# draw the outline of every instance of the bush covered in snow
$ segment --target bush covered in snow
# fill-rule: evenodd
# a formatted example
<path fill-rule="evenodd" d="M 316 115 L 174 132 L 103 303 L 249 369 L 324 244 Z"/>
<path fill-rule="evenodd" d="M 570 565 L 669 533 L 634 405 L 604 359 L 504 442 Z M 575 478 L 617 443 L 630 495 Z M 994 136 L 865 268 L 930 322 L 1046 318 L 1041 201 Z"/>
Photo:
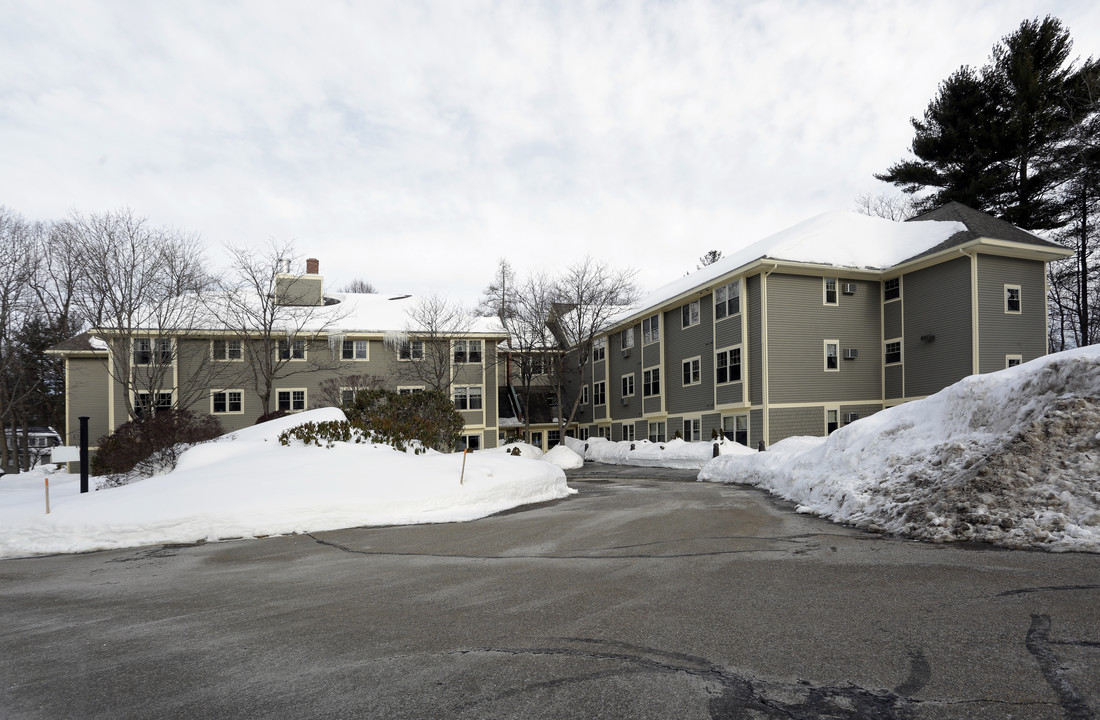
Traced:
<path fill-rule="evenodd" d="M 174 469 L 180 455 L 195 444 L 219 437 L 224 432 L 220 421 L 212 415 L 184 410 L 160 410 L 122 424 L 115 432 L 97 439 L 98 448 L 91 461 L 91 473 L 105 477 L 100 486 L 112 487 L 125 484 L 135 479 L 163 474 Z"/>
<path fill-rule="evenodd" d="M 402 394 L 384 389 L 365 389 L 357 392 L 352 402 L 343 408 L 345 414 L 350 424 L 370 433 L 374 441 L 393 445 L 402 451 L 412 442 L 441 452 L 452 452 L 460 438 L 464 423 L 462 416 L 448 396 L 438 391 L 430 390 L 422 392 Z"/>

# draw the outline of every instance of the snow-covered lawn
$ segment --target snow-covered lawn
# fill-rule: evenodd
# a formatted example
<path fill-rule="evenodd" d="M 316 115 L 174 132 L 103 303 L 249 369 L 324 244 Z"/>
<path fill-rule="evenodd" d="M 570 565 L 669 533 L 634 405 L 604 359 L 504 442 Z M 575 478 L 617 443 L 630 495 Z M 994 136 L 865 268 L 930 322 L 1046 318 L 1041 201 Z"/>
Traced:
<path fill-rule="evenodd" d="M 759 485 L 799 505 L 799 510 L 868 529 L 933 541 L 978 540 L 1015 548 L 1100 552 L 1100 347 L 1094 346 L 1048 356 L 996 373 L 971 376 L 933 396 L 865 417 L 825 438 L 789 438 L 760 453 L 726 455 L 712 460 L 699 472 L 701 480 Z"/>
<path fill-rule="evenodd" d="M 338 443 L 331 448 L 280 445 L 276 437 L 286 428 L 310 420 L 344 419 L 340 410 L 329 408 L 299 414 L 242 430 L 185 452 L 174 472 L 120 487 L 79 494 L 79 476 L 49 471 L 52 467 L 0 478 L 0 557 L 18 556 L 319 531 L 359 526 L 468 521 L 521 505 L 560 498 L 572 493 L 562 469 L 552 461 L 487 450 L 466 454 L 463 478 L 463 454 L 407 454 L 388 446 Z M 45 513 L 45 477 L 50 480 L 50 515 Z"/>

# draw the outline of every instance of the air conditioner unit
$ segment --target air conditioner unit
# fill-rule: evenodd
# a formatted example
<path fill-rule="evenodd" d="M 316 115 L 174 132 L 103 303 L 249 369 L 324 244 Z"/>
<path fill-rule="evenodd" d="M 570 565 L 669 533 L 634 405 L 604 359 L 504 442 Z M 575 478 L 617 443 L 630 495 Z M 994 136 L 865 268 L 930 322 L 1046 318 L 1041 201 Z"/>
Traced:
<path fill-rule="evenodd" d="M 625 358 L 629 358 L 631 355 L 631 349 L 623 349 L 622 352 L 622 357 Z"/>
<path fill-rule="evenodd" d="M 842 283 L 842 293 L 846 295 L 852 295 L 856 294 L 857 289 L 857 285 L 854 283 Z"/>
<path fill-rule="evenodd" d="M 621 398 L 621 405 L 624 406 L 628 406 L 630 403 L 630 398 L 628 397 L 625 397 Z"/>
<path fill-rule="evenodd" d="M 849 424 L 859 419 L 859 413 L 845 413 L 845 424 Z"/>
<path fill-rule="evenodd" d="M 854 348 L 848 348 L 844 350 L 844 358 L 849 360 L 852 359 L 856 359 L 858 356 L 858 349 Z"/>

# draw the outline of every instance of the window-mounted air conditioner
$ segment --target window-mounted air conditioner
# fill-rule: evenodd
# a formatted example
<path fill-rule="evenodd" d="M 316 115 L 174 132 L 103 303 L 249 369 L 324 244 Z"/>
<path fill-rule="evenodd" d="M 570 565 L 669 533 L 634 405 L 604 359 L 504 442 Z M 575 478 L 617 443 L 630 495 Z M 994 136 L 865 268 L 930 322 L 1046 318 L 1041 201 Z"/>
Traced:
<path fill-rule="evenodd" d="M 628 406 L 630 403 L 630 398 L 628 397 L 622 397 L 621 400 L 621 405 L 624 406 Z"/>
<path fill-rule="evenodd" d="M 856 294 L 857 289 L 857 285 L 854 283 L 842 283 L 842 293 L 846 295 L 852 295 Z"/>
<path fill-rule="evenodd" d="M 854 348 L 848 348 L 844 350 L 844 358 L 847 360 L 856 359 L 858 356 L 858 349 Z"/>
<path fill-rule="evenodd" d="M 853 422 L 859 419 L 859 413 L 845 413 L 845 423 L 848 424 Z"/>

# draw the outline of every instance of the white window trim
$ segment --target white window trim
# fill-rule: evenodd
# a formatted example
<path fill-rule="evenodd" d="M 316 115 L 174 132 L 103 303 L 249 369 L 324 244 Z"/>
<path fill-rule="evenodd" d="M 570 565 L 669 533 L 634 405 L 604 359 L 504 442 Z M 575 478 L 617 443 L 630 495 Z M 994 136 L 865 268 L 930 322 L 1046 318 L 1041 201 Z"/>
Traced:
<path fill-rule="evenodd" d="M 626 350 L 634 348 L 635 343 L 633 326 L 623 331 L 622 330 L 620 343 L 621 345 L 621 350 Z"/>
<path fill-rule="evenodd" d="M 693 356 L 695 357 L 685 358 L 681 363 L 681 376 L 682 386 L 686 387 L 698 385 L 702 384 L 702 369 L 701 356 Z M 690 371 L 692 376 L 696 377 L 697 379 L 690 380 L 689 382 L 683 382 L 684 367 L 696 362 L 698 365 L 698 370 L 696 373 L 694 370 Z"/>
<path fill-rule="evenodd" d="M 632 372 L 621 376 L 620 387 L 623 388 L 625 379 L 630 378 L 630 390 L 628 394 L 625 390 L 622 394 L 622 397 L 634 397 L 636 390 L 636 374 Z"/>
<path fill-rule="evenodd" d="M 590 396 L 589 385 L 586 384 L 582 386 L 581 405 L 588 405 L 590 400 Z"/>
<path fill-rule="evenodd" d="M 605 336 L 594 339 L 592 346 L 592 363 L 601 362 L 606 361 L 607 337 Z"/>
<path fill-rule="evenodd" d="M 593 391 L 592 398 L 594 407 L 595 406 L 607 405 L 607 394 L 606 381 L 593 381 Z M 603 396 L 603 402 L 600 402 L 599 397 L 602 394 Z M 597 391 L 603 389 L 601 393 Z"/>
<path fill-rule="evenodd" d="M 832 307 L 839 306 L 839 301 L 840 287 L 839 278 L 835 277 L 822 277 L 822 299 L 823 305 Z M 831 302 L 828 301 L 828 282 L 833 281 L 834 300 Z"/>
<path fill-rule="evenodd" d="M 621 433 L 623 441 L 627 441 L 632 442 L 636 441 L 636 426 L 634 422 L 623 422 L 621 425 Z"/>
<path fill-rule="evenodd" d="M 290 394 L 290 408 L 286 411 L 292 413 L 302 412 L 308 409 L 308 388 L 275 388 L 276 402 L 276 411 L 279 411 L 279 394 L 285 392 Z M 303 392 L 303 405 L 301 409 L 293 409 L 293 392 Z"/>
<path fill-rule="evenodd" d="M 143 390 L 133 391 L 130 393 L 131 399 L 131 406 L 136 410 L 139 406 L 138 395 L 151 395 L 155 396 L 164 395 L 169 395 L 171 400 L 170 404 L 166 406 L 154 405 L 153 408 L 166 409 L 172 409 L 175 405 L 175 392 L 172 390 L 154 389 L 156 390 Z"/>
<path fill-rule="evenodd" d="M 421 362 L 424 358 L 424 340 L 419 340 L 410 339 L 406 341 L 409 348 L 410 357 L 402 357 L 402 347 L 398 347 L 396 353 L 398 362 Z M 413 343 L 420 343 L 420 356 L 418 357 L 413 356 Z"/>
<path fill-rule="evenodd" d="M 681 306 L 681 313 L 682 329 L 693 327 L 701 324 L 701 307 L 700 302 L 697 298 Z M 683 323 L 683 312 L 684 308 L 688 308 L 688 323 Z"/>
<path fill-rule="evenodd" d="M 425 386 L 421 385 L 396 385 L 396 391 L 400 394 L 407 394 L 425 391 Z"/>
<path fill-rule="evenodd" d="M 650 373 L 657 372 L 658 376 L 657 377 L 659 387 L 662 381 L 660 377 L 660 366 L 656 365 L 648 368 L 643 368 L 642 373 L 643 394 L 643 398 L 648 397 L 659 397 L 661 394 L 660 386 L 656 393 L 646 394 L 645 389 L 645 376 L 647 372 Z"/>
<path fill-rule="evenodd" d="M 744 378 L 744 356 L 743 343 L 731 346 L 720 348 L 715 351 L 715 385 L 727 385 L 733 383 L 743 382 Z M 731 359 L 733 350 L 740 350 L 740 361 L 739 365 L 741 377 L 734 379 L 729 379 L 722 381 L 718 381 L 718 364 L 717 355 L 724 353 L 728 353 Z M 734 366 L 731 364 L 727 364 L 727 376 L 729 369 Z"/>
<path fill-rule="evenodd" d="M 883 362 L 885 367 L 890 367 L 902 365 L 904 362 L 904 353 L 905 355 L 903 339 L 900 337 L 885 340 L 883 344 Z M 898 343 L 900 357 L 901 359 L 895 362 L 886 362 L 886 352 L 887 346 L 894 343 Z"/>
<path fill-rule="evenodd" d="M 483 365 L 485 356 L 484 350 L 486 344 L 480 339 L 468 339 L 460 339 L 452 340 L 451 345 L 451 356 L 453 364 L 466 365 Z M 469 361 L 470 349 L 469 351 L 470 343 L 477 343 L 480 348 L 478 352 L 479 358 L 477 361 Z M 456 347 L 459 342 L 464 343 L 464 360 L 460 361 L 455 360 Z"/>
<path fill-rule="evenodd" d="M 886 278 L 883 282 L 882 288 L 883 296 L 883 304 L 886 304 L 900 301 L 902 297 L 901 275 L 895 278 Z M 886 291 L 886 282 L 892 280 L 897 280 L 898 284 L 898 297 L 889 299 L 886 299 L 885 295 Z"/>
<path fill-rule="evenodd" d="M 457 385 L 453 386 L 451 396 L 456 408 L 461 412 L 483 412 L 485 409 L 485 399 L 484 386 L 479 384 L 467 384 L 465 385 Z M 477 388 L 480 392 L 479 396 L 481 401 L 481 407 L 475 408 L 469 408 L 469 402 L 470 394 L 469 389 Z M 467 408 L 459 408 L 457 405 L 457 393 L 460 388 L 466 390 L 465 395 L 467 402 Z"/>
<path fill-rule="evenodd" d="M 660 342 L 661 322 L 661 312 L 646 318 L 642 320 L 642 342 L 643 346 Z M 648 321 L 650 328 L 649 339 L 646 340 L 645 326 Z M 656 333 L 653 332 L 653 321 L 656 320 Z"/>
<path fill-rule="evenodd" d="M 1018 315 L 1022 314 L 1022 289 L 1020 285 L 1016 284 L 1005 284 L 1003 294 L 1004 310 L 1005 314 L 1014 314 Z M 1011 310 L 1009 307 L 1009 290 L 1016 290 L 1017 296 L 1017 302 L 1019 305 L 1019 309 L 1015 310 Z"/>
<path fill-rule="evenodd" d="M 308 358 L 308 343 L 303 339 L 294 339 L 290 340 L 278 340 L 276 351 L 279 361 L 284 362 L 305 362 Z M 294 344 L 298 342 L 302 342 L 302 357 L 298 358 L 293 356 L 294 352 Z M 282 349 L 285 342 L 289 349 L 287 358 L 282 358 Z"/>
<path fill-rule="evenodd" d="M 340 354 L 340 358 L 342 362 L 369 362 L 370 358 L 370 342 L 368 339 L 358 338 L 345 338 L 341 341 Z M 366 351 L 366 357 L 362 358 L 355 357 L 355 343 L 360 342 L 365 343 Z M 343 358 L 343 342 L 352 342 L 352 358 Z"/>
<path fill-rule="evenodd" d="M 243 389 L 237 388 L 229 388 L 225 389 L 212 389 L 210 392 L 210 415 L 242 415 L 245 411 L 245 404 L 244 399 L 245 395 Z M 222 412 L 215 412 L 214 407 L 214 394 L 226 393 L 226 410 Z M 229 410 L 229 402 L 228 393 L 233 392 L 240 393 L 241 397 L 240 405 L 241 409 L 237 411 Z"/>
<path fill-rule="evenodd" d="M 236 338 L 227 339 L 219 338 L 211 339 L 210 350 L 210 357 L 213 362 L 244 362 L 244 346 L 242 341 Z M 236 358 L 228 358 L 228 347 L 230 342 L 237 342 L 240 346 L 240 357 Z M 215 342 L 222 342 L 226 344 L 226 357 L 222 358 L 216 357 L 214 352 Z"/>
<path fill-rule="evenodd" d="M 1014 366 L 1011 363 L 1012 360 L 1016 360 L 1018 365 L 1023 363 L 1023 358 L 1021 354 L 1005 354 L 1005 368 L 1012 367 Z"/>
<path fill-rule="evenodd" d="M 174 365 L 177 359 L 176 342 L 174 338 L 169 338 L 161 336 L 145 336 L 133 338 L 131 342 L 131 351 L 129 359 L 132 367 L 170 367 Z M 143 340 L 148 340 L 150 344 L 150 362 L 146 363 L 137 363 L 135 359 L 137 343 Z M 157 347 L 161 341 L 168 341 L 168 352 L 170 355 L 170 362 L 160 362 L 160 351 Z"/>
<path fill-rule="evenodd" d="M 823 354 L 822 358 L 823 364 L 823 368 L 825 372 L 840 372 L 840 344 L 838 339 L 825 339 L 823 342 Z M 836 359 L 836 368 L 828 368 L 828 349 L 830 345 L 834 345 L 836 349 L 836 352 L 834 356 Z"/>

